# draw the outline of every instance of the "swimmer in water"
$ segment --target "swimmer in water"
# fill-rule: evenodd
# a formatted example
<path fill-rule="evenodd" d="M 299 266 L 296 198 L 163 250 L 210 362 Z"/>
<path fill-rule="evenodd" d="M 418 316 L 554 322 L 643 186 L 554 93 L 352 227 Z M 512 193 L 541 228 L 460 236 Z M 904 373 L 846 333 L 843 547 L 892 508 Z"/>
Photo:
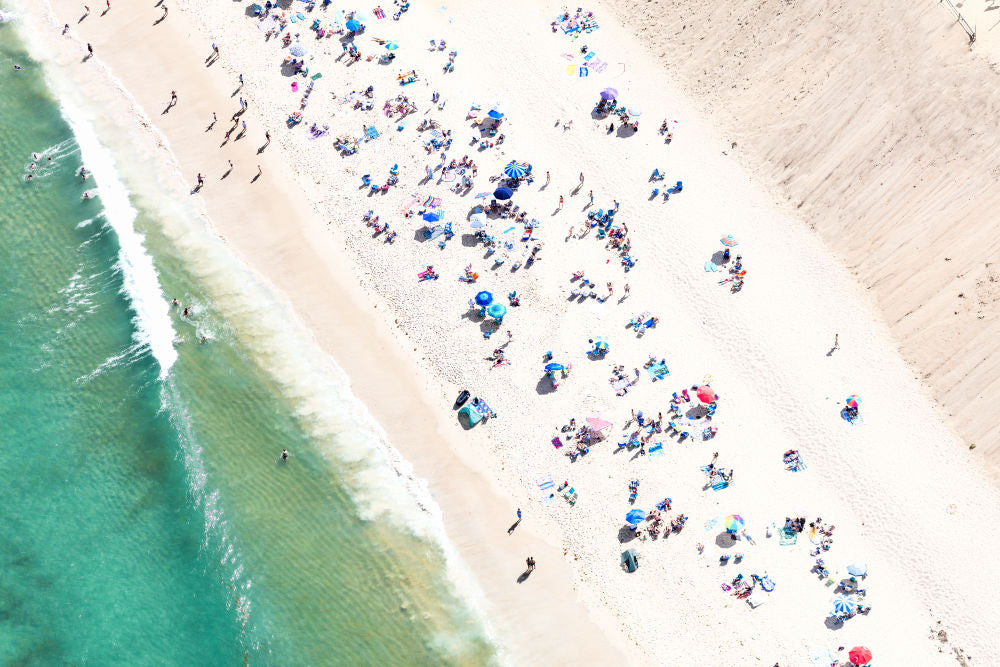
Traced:
<path fill-rule="evenodd" d="M 40 154 L 36 152 L 33 152 L 32 155 L 33 160 L 37 160 L 36 161 L 40 158 Z"/>
<path fill-rule="evenodd" d="M 89 192 L 85 192 L 83 196 L 83 198 L 89 200 L 91 197 Z"/>
<path fill-rule="evenodd" d="M 27 176 L 27 180 L 32 180 L 33 176 L 32 174 L 28 174 Z"/>
<path fill-rule="evenodd" d="M 282 454 L 282 459 L 283 461 L 287 461 L 288 457 L 288 453 L 287 449 L 283 449 Z"/>
<path fill-rule="evenodd" d="M 33 171 L 34 170 L 36 169 L 37 164 L 33 162 L 29 164 L 29 169 Z"/>
<path fill-rule="evenodd" d="M 173 297 L 171 304 L 172 302 L 172 306 L 179 306 L 179 302 L 178 299 L 174 298 Z"/>
<path fill-rule="evenodd" d="M 183 315 L 184 317 L 188 317 L 190 312 L 190 307 L 185 307 L 183 311 Z"/>
<path fill-rule="evenodd" d="M 13 67 L 15 71 L 17 71 L 21 70 L 21 66 L 19 64 L 15 64 Z"/>

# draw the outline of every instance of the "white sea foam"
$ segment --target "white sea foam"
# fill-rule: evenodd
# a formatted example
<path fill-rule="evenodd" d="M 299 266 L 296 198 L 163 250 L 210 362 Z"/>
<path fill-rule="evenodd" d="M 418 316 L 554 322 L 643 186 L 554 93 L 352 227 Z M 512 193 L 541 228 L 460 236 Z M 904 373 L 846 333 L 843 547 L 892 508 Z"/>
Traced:
<path fill-rule="evenodd" d="M 72 130 L 89 171 L 95 175 L 96 187 L 104 207 L 103 215 L 117 235 L 119 246 L 117 268 L 121 271 L 124 291 L 135 314 L 134 320 L 137 342 L 148 345 L 160 368 L 160 376 L 165 377 L 176 360 L 177 354 L 173 344 L 175 334 L 169 313 L 169 305 L 163 294 L 152 259 L 143 245 L 144 238 L 133 227 L 138 212 L 131 204 L 128 191 L 120 177 L 114 157 L 100 142 L 94 130 L 92 122 L 87 113 L 64 100 L 61 104 L 62 114 Z"/>

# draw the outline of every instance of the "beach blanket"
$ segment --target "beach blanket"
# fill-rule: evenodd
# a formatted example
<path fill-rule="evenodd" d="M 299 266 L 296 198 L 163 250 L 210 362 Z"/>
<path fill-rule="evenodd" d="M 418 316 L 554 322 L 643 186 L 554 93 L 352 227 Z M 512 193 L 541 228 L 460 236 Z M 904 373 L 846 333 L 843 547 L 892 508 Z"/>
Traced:
<path fill-rule="evenodd" d="M 553 481 L 551 476 L 546 476 L 540 478 L 536 481 L 540 489 L 542 502 L 546 504 L 552 501 L 555 496 L 555 484 Z"/>
<path fill-rule="evenodd" d="M 661 442 L 656 442 L 648 451 L 648 455 L 650 459 L 656 458 L 660 457 L 664 455 L 663 447 Z"/>
<path fill-rule="evenodd" d="M 718 272 L 721 268 L 713 262 L 710 261 L 705 263 L 704 268 L 706 272 Z"/>
<path fill-rule="evenodd" d="M 564 445 L 563 444 L 562 440 L 558 437 L 554 437 L 551 441 L 553 445 L 557 449 L 562 447 Z"/>
<path fill-rule="evenodd" d="M 370 139 L 375 139 L 380 136 L 378 130 L 373 126 L 369 126 L 366 131 L 366 136 Z"/>
<path fill-rule="evenodd" d="M 276 19 L 272 16 L 262 21 L 258 22 L 257 26 L 259 30 L 266 33 L 268 31 L 277 28 L 277 23 Z"/>
<path fill-rule="evenodd" d="M 784 546 L 788 546 L 796 544 L 797 540 L 797 535 L 794 531 L 787 529 L 782 529 L 780 533 L 779 540 L 779 545 Z"/>
<path fill-rule="evenodd" d="M 612 385 L 616 392 L 625 393 L 629 389 L 630 384 L 628 379 L 622 379 L 613 383 Z"/>
<path fill-rule="evenodd" d="M 663 380 L 670 373 L 668 368 L 665 363 L 660 362 L 652 365 L 646 369 L 650 377 L 657 380 Z"/>
<path fill-rule="evenodd" d="M 723 480 L 712 485 L 711 487 L 714 491 L 718 491 L 728 487 L 729 483 Z"/>
<path fill-rule="evenodd" d="M 719 525 L 719 521 L 718 518 L 714 518 L 705 522 L 704 527 L 705 531 L 710 531 Z"/>

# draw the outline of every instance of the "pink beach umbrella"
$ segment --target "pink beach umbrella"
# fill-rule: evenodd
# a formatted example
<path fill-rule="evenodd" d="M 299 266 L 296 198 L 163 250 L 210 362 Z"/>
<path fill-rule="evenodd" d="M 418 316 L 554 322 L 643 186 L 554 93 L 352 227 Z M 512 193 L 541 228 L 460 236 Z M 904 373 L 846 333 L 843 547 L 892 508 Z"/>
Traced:
<path fill-rule="evenodd" d="M 697 389 L 696 394 L 699 399 L 700 400 L 705 403 L 715 403 L 719 398 L 709 385 L 703 385 Z"/>

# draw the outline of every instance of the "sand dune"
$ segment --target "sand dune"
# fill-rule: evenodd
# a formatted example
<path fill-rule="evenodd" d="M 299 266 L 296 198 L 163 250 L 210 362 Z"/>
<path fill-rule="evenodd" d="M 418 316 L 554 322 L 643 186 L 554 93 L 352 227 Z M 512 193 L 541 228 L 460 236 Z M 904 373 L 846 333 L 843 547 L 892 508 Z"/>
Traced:
<path fill-rule="evenodd" d="M 932 2 L 901 5 L 880 0 L 862 4 L 847 2 L 652 2 L 614 2 L 618 16 L 650 46 L 668 72 L 717 120 L 738 147 L 732 153 L 782 195 L 785 207 L 813 227 L 869 291 L 919 378 L 927 382 L 953 427 L 967 444 L 972 442 L 994 476 L 1000 473 L 1000 423 L 988 400 L 1000 389 L 1000 306 L 1000 267 L 993 265 L 1000 245 L 1000 224 L 995 213 L 1000 197 L 997 73 L 980 54 L 994 48 L 984 20 L 979 23 L 983 36 L 971 51 L 964 33 L 943 6 Z"/>

